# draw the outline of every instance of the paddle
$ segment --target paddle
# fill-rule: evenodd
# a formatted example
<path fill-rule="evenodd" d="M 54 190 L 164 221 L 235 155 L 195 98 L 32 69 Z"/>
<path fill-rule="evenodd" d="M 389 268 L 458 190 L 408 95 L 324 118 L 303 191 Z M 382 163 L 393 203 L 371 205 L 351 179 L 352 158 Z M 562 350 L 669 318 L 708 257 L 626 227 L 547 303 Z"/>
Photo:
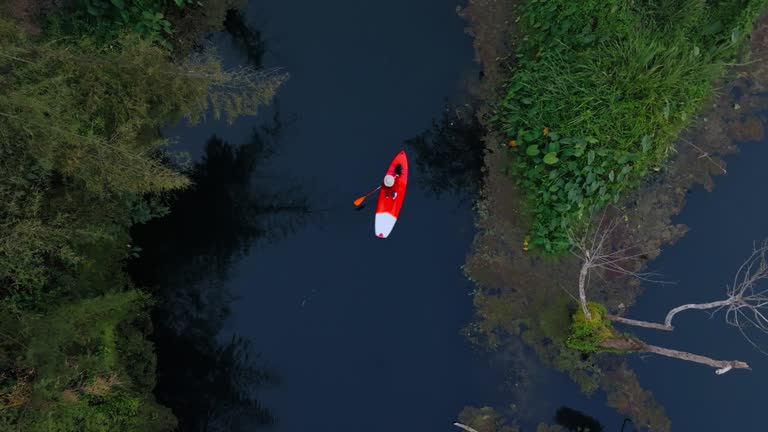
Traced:
<path fill-rule="evenodd" d="M 372 190 L 366 194 L 354 200 L 353 204 L 357 207 L 359 207 L 368 196 L 379 190 L 382 186 L 380 186 Z"/>

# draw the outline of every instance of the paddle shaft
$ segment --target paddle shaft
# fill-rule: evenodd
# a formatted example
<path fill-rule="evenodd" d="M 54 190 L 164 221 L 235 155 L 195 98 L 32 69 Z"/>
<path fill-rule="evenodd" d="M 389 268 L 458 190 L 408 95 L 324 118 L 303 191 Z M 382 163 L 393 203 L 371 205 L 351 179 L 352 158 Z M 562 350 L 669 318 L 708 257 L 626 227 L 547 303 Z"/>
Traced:
<path fill-rule="evenodd" d="M 376 188 L 372 190 L 356 200 L 355 201 L 355 205 L 358 206 L 369 196 L 379 190 L 382 186 L 381 185 Z"/>

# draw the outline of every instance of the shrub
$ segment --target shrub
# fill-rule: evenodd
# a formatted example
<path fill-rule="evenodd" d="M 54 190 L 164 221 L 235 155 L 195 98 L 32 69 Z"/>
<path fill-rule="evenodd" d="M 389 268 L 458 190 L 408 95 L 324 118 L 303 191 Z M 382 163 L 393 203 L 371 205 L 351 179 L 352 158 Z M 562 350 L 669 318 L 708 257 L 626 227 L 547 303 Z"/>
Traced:
<path fill-rule="evenodd" d="M 603 317 L 606 312 L 605 307 L 601 304 L 589 302 L 588 307 L 593 320 L 588 320 L 579 307 L 573 315 L 570 329 L 570 333 L 566 341 L 566 345 L 570 348 L 577 350 L 583 353 L 594 353 L 608 350 L 601 346 L 603 341 L 615 336 L 616 333 L 611 324 L 611 322 Z"/>

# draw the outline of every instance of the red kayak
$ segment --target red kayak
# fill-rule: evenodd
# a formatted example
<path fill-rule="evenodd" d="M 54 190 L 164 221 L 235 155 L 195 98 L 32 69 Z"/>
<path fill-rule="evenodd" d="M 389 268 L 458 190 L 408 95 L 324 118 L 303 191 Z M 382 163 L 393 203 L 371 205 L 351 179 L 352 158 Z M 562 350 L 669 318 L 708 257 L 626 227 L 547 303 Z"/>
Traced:
<path fill-rule="evenodd" d="M 376 209 L 375 222 L 375 235 L 380 238 L 386 238 L 391 232 L 394 227 L 400 212 L 404 199 L 407 185 L 408 175 L 408 163 L 405 151 L 401 150 L 394 158 L 387 169 L 380 192 Z"/>

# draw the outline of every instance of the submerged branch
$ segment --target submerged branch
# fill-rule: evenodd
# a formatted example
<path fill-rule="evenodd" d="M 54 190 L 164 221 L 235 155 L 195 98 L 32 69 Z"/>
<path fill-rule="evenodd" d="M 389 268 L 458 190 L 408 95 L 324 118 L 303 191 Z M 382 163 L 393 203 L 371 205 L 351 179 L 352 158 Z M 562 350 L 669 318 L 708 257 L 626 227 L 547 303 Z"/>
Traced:
<path fill-rule="evenodd" d="M 701 158 L 706 157 L 710 162 L 721 170 L 722 170 L 723 174 L 727 174 L 727 170 L 723 166 L 719 164 L 711 157 L 710 153 L 706 152 L 691 142 L 683 138 L 680 138 L 681 141 L 691 146 L 700 152 L 702 154 L 698 157 Z"/>
<path fill-rule="evenodd" d="M 468 432 L 478 432 L 477 430 L 471 427 L 470 427 L 458 422 L 455 422 L 453 425 L 458 427 Z"/>
<path fill-rule="evenodd" d="M 603 340 L 602 346 L 606 348 L 615 349 L 623 351 L 632 351 L 647 352 L 678 359 L 703 364 L 715 368 L 717 374 L 723 374 L 733 369 L 744 369 L 751 370 L 750 366 L 744 362 L 735 360 L 731 361 L 717 360 L 707 357 L 691 353 L 650 345 L 636 338 L 615 338 Z"/>
<path fill-rule="evenodd" d="M 656 329 L 659 330 L 672 331 L 673 329 L 672 325 L 667 325 L 656 323 L 638 320 L 630 319 L 608 314 L 604 314 L 603 316 L 608 319 L 612 321 L 634 326 Z"/>

